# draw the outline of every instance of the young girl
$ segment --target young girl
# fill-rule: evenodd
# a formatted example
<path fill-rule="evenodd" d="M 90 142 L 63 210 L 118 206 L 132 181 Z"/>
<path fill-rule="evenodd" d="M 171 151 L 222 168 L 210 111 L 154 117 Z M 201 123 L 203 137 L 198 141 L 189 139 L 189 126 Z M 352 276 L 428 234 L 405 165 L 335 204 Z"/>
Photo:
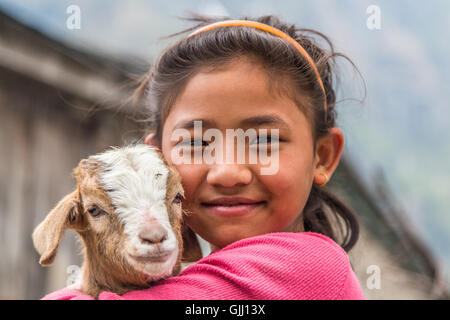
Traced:
<path fill-rule="evenodd" d="M 165 50 L 143 81 L 136 94 L 146 100 L 151 118 L 146 143 L 159 147 L 165 156 L 180 172 L 185 190 L 183 206 L 187 213 L 185 219 L 191 229 L 212 245 L 213 252 L 176 276 L 159 282 L 147 289 L 127 293 L 121 296 L 108 292 L 101 293 L 100 299 L 364 299 L 363 293 L 346 254 L 354 245 L 358 237 L 358 223 L 351 209 L 324 188 L 338 165 L 343 148 L 344 138 L 341 130 L 335 127 L 336 119 L 333 59 L 341 54 L 335 52 L 327 38 L 318 32 L 285 24 L 274 16 L 265 16 L 257 19 L 227 20 L 220 21 L 195 15 L 190 20 L 202 23 L 186 31 L 196 30 Z M 211 162 L 173 164 L 173 153 L 181 148 L 194 152 L 205 151 L 211 141 L 195 135 L 195 120 L 201 120 L 202 131 L 212 128 L 226 136 L 227 129 L 278 130 L 278 142 L 260 137 L 248 143 L 248 148 L 266 146 L 276 156 L 278 170 L 271 174 L 261 174 L 262 163 Z M 48 295 L 44 299 L 84 299 L 91 298 L 74 291 L 62 290 Z M 192 143 L 182 145 L 172 136 L 177 129 L 184 129 L 191 134 Z M 309 35 L 319 35 L 330 44 L 329 54 Z M 224 154 L 234 151 L 224 149 Z"/>

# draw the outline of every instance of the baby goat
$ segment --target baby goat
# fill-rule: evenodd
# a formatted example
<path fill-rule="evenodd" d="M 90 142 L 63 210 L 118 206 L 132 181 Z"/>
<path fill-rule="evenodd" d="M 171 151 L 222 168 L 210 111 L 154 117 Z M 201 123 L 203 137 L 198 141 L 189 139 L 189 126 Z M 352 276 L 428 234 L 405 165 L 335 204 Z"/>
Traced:
<path fill-rule="evenodd" d="M 184 192 L 178 172 L 168 164 L 158 149 L 145 145 L 140 144 L 121 148 L 114 148 L 103 153 L 81 160 L 79 164 L 73 171 L 73 176 L 77 182 L 76 189 L 64 197 L 37 227 L 33 233 L 34 245 L 41 256 L 40 264 L 46 266 L 53 262 L 61 238 L 66 229 L 74 229 L 80 236 L 84 245 L 84 261 L 81 274 L 81 282 L 71 287 L 96 298 L 101 291 L 110 291 L 121 294 L 131 290 L 148 287 L 152 282 L 179 273 L 182 256 L 184 261 L 194 261 L 201 258 L 201 250 L 193 232 L 183 223 L 181 201 L 184 196 Z"/>

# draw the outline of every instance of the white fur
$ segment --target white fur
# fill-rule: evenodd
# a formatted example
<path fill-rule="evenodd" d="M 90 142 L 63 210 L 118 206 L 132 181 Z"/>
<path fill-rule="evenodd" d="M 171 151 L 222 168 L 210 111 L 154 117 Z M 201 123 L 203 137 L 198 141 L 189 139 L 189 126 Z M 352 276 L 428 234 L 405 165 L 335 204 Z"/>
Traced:
<path fill-rule="evenodd" d="M 124 226 L 124 231 L 128 236 L 136 252 L 141 256 L 156 254 L 160 251 L 173 251 L 171 257 L 163 263 L 152 263 L 147 266 L 145 271 L 151 274 L 161 272 L 169 275 L 176 261 L 178 250 L 178 242 L 174 232 L 171 227 L 166 206 L 166 187 L 169 171 L 160 157 L 154 152 L 149 152 L 150 147 L 146 145 L 138 145 L 110 150 L 98 155 L 90 157 L 100 161 L 105 165 L 105 171 L 100 175 L 101 182 L 115 208 L 115 212 Z M 143 243 L 139 238 L 139 234 L 146 225 L 146 221 L 150 216 L 156 219 L 167 231 L 168 238 L 157 246 Z"/>

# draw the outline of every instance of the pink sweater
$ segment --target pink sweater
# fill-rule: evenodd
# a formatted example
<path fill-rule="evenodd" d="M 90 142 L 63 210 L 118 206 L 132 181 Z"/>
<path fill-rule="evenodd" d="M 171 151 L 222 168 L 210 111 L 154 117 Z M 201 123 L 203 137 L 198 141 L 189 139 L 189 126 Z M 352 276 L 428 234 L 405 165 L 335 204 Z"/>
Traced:
<path fill-rule="evenodd" d="M 110 292 L 102 292 L 98 299 L 167 300 L 294 300 L 309 300 L 313 299 L 324 300 L 344 299 L 349 300 L 364 299 L 364 294 L 350 264 L 346 252 L 331 239 L 321 234 L 309 232 L 295 233 L 283 233 L 266 234 L 241 240 L 213 253 L 187 268 L 177 276 L 160 281 L 150 288 L 126 293 L 121 296 Z M 74 290 L 63 289 L 46 295 L 43 300 L 76 300 L 93 298 Z"/>

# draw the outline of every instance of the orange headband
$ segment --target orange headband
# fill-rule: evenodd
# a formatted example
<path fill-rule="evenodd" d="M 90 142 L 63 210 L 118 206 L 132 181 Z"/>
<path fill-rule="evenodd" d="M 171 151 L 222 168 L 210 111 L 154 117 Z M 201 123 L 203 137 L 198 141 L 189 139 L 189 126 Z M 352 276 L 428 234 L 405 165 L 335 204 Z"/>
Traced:
<path fill-rule="evenodd" d="M 314 62 L 310 56 L 306 51 L 300 44 L 287 34 L 278 29 L 268 25 L 254 21 L 244 20 L 227 20 L 210 24 L 200 28 L 188 35 L 190 37 L 199 33 L 210 30 L 217 27 L 239 26 L 243 26 L 256 28 L 273 34 L 281 38 L 286 40 L 290 43 L 296 47 L 296 48 L 308 62 L 315 74 L 318 82 L 322 90 L 324 97 L 324 104 L 325 118 L 326 120 L 327 107 L 326 98 L 326 94 L 324 86 L 317 68 Z"/>

